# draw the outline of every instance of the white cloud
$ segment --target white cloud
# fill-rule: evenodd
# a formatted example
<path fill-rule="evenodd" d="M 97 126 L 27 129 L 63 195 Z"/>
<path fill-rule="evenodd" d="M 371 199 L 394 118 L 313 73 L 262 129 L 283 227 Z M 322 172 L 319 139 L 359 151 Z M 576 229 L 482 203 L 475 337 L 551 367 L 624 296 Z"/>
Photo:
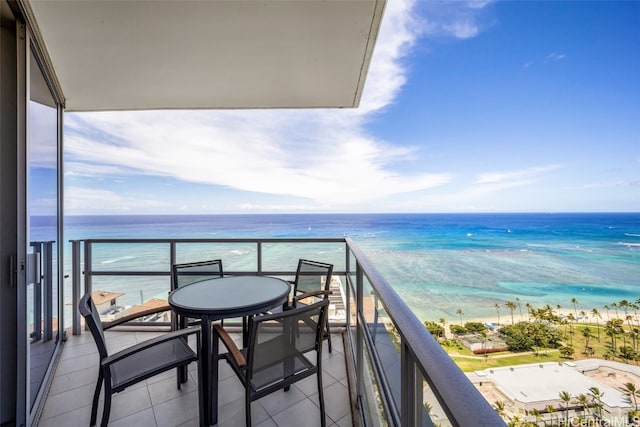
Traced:
<path fill-rule="evenodd" d="M 558 61 L 563 59 L 567 56 L 566 55 L 561 53 L 551 52 L 545 59 L 545 63 Z"/>
<path fill-rule="evenodd" d="M 424 34 L 429 37 L 451 37 L 463 40 L 475 37 L 481 32 L 484 27 L 491 24 L 481 21 L 484 14 L 483 11 L 486 7 L 495 2 L 483 0 L 473 0 L 469 1 L 451 1 L 445 2 L 441 1 L 420 3 L 425 9 L 426 17 L 423 26 Z"/>
<path fill-rule="evenodd" d="M 391 165 L 410 160 L 414 154 L 413 147 L 396 147 L 367 135 L 363 129 L 363 121 L 368 115 L 392 103 L 405 81 L 405 70 L 401 63 L 420 33 L 420 29 L 412 14 L 413 2 L 392 1 L 388 3 L 361 104 L 360 109 L 327 110 L 191 111 L 103 112 L 66 115 L 66 174 L 76 177 L 111 177 L 129 175 L 165 176 L 188 182 L 210 184 L 251 192 L 306 198 L 316 206 L 354 206 L 394 194 L 422 190 L 443 185 L 452 178 L 446 173 L 405 173 L 393 170 Z M 76 188 L 66 194 L 74 198 L 67 204 L 70 212 L 96 197 L 94 192 L 83 192 Z M 125 206 L 130 201 L 118 199 L 113 192 L 99 197 Z"/>
<path fill-rule="evenodd" d="M 119 194 L 113 191 L 71 186 L 65 188 L 64 210 L 67 214 L 82 213 L 100 213 L 104 214 L 129 212 L 132 213 L 138 213 L 142 210 L 154 211 L 152 210 L 167 207 L 162 201 L 147 199 Z"/>
<path fill-rule="evenodd" d="M 501 189 L 524 186 L 536 181 L 550 172 L 560 169 L 563 165 L 554 164 L 553 165 L 539 166 L 514 171 L 498 172 L 493 172 L 483 173 L 477 176 L 473 184 L 478 188 L 482 187 L 486 190 L 494 191 Z"/>

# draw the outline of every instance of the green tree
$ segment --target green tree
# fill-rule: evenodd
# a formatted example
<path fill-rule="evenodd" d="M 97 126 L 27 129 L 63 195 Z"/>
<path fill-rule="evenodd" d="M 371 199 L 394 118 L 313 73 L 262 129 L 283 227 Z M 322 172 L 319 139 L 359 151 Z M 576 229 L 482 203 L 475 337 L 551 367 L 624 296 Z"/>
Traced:
<path fill-rule="evenodd" d="M 574 313 L 576 318 L 578 317 L 577 314 L 577 310 L 576 305 L 580 303 L 578 301 L 574 296 L 570 301 L 572 304 L 574 308 Z"/>
<path fill-rule="evenodd" d="M 521 301 L 519 297 L 517 297 L 515 298 L 517 306 L 519 310 L 520 316 L 520 321 L 524 320 L 523 319 L 521 303 Z"/>
<path fill-rule="evenodd" d="M 611 338 L 611 346 L 610 350 L 615 357 L 616 351 L 616 340 L 618 335 L 625 332 L 622 327 L 623 322 L 622 319 L 615 318 L 606 322 L 605 327 L 605 334 Z"/>
<path fill-rule="evenodd" d="M 562 357 L 567 358 L 572 358 L 572 357 L 575 352 L 574 348 L 571 346 L 563 346 L 559 348 L 559 351 Z"/>
<path fill-rule="evenodd" d="M 594 412 L 598 419 L 601 419 L 603 406 L 602 402 L 602 398 L 604 394 L 598 387 L 589 387 L 589 396 L 591 400 L 592 407 L 594 408 Z"/>
<path fill-rule="evenodd" d="M 633 360 L 637 358 L 637 353 L 633 347 L 629 346 L 621 346 L 619 349 L 619 353 L 620 357 L 626 360 Z"/>
<path fill-rule="evenodd" d="M 602 317 L 599 311 L 595 307 L 591 312 L 596 321 L 597 327 L 597 339 L 599 343 L 600 341 L 600 335 L 599 320 L 597 320 L 602 318 Z"/>
<path fill-rule="evenodd" d="M 567 319 L 569 323 L 569 330 L 570 328 L 569 334 L 570 344 L 572 347 L 573 343 L 573 336 L 574 332 L 573 327 L 573 323 L 576 319 L 573 314 L 574 313 L 570 313 L 567 315 Z"/>
<path fill-rule="evenodd" d="M 511 315 L 512 325 L 514 324 L 514 320 L 513 313 L 515 309 L 518 306 L 512 301 L 507 301 L 506 306 L 510 311 Z"/>
<path fill-rule="evenodd" d="M 589 342 L 591 337 L 593 336 L 589 327 L 584 327 L 582 330 L 582 335 L 585 339 L 585 349 L 584 351 L 586 355 L 587 349 L 588 347 L 589 349 Z"/>
<path fill-rule="evenodd" d="M 635 412 L 638 412 L 637 398 L 639 394 L 639 391 L 634 383 L 628 382 L 623 385 L 624 386 L 620 389 L 624 394 L 629 396 L 633 399 L 635 410 Z"/>
<path fill-rule="evenodd" d="M 576 396 L 575 400 L 578 405 L 582 406 L 583 416 L 584 414 L 585 418 L 589 411 L 589 398 L 586 394 L 582 393 L 581 393 Z"/>
<path fill-rule="evenodd" d="M 550 417 L 551 425 L 553 425 L 553 415 L 556 411 L 556 408 L 552 405 L 550 404 L 545 407 L 545 411 L 550 414 Z"/>
<path fill-rule="evenodd" d="M 433 321 L 424 321 L 424 324 L 426 328 L 431 334 L 432 335 L 436 337 L 444 337 L 444 329 L 440 324 Z"/>
<path fill-rule="evenodd" d="M 462 317 L 463 313 L 462 309 L 458 308 L 456 311 L 456 314 L 459 315 L 460 321 L 460 326 L 463 326 Z"/>
<path fill-rule="evenodd" d="M 504 401 L 496 401 L 493 406 L 494 409 L 500 417 L 504 418 L 508 417 L 506 415 L 506 405 Z"/>
<path fill-rule="evenodd" d="M 568 421 L 569 413 L 569 404 L 572 398 L 570 393 L 566 391 L 561 391 L 559 394 L 560 399 L 565 403 L 565 425 L 569 425 Z"/>

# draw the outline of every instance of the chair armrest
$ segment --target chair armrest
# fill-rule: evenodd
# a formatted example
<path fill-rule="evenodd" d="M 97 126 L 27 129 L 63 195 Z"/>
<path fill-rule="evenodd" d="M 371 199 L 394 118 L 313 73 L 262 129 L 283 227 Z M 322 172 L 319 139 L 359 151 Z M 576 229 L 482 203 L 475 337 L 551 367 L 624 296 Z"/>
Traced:
<path fill-rule="evenodd" d="M 155 306 L 147 308 L 142 308 L 133 313 L 118 317 L 118 318 L 112 321 L 103 322 L 103 329 L 107 330 L 111 328 L 122 324 L 137 318 L 147 316 L 152 314 L 159 313 L 170 310 L 171 309 L 168 303 L 165 304 L 167 305 Z"/>
<path fill-rule="evenodd" d="M 228 349 L 229 353 L 234 360 L 238 367 L 246 367 L 246 360 L 245 358 L 235 343 L 225 329 L 219 324 L 214 325 L 214 329 L 221 340 L 227 349 Z"/>
<path fill-rule="evenodd" d="M 197 339 L 200 340 L 200 328 L 186 328 L 188 329 L 183 329 L 164 334 L 137 344 L 113 354 L 102 360 L 101 365 L 103 366 L 107 366 L 131 355 L 158 344 L 169 341 L 182 338 L 192 334 L 197 334 Z"/>
<path fill-rule="evenodd" d="M 300 294 L 293 297 L 292 301 L 294 308 L 298 302 L 304 299 L 309 298 L 313 298 L 323 296 L 321 297 L 325 298 L 332 294 L 332 290 L 316 290 L 318 291 L 313 291 Z"/>

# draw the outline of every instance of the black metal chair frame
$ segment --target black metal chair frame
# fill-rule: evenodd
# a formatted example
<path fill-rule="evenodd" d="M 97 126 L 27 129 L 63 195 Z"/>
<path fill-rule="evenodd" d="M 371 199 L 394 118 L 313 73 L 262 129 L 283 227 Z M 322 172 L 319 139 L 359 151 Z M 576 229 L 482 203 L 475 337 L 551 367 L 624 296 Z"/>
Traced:
<path fill-rule="evenodd" d="M 184 285 L 180 285 L 180 278 L 192 276 L 202 278 L 199 280 L 206 280 L 209 278 L 223 277 L 224 273 L 221 259 L 202 261 L 195 262 L 174 264 L 172 267 L 171 292 Z M 188 320 L 179 316 L 172 312 L 172 330 L 181 329 L 199 323 L 199 319 L 194 319 Z M 216 267 L 210 269 L 205 267 Z"/>
<path fill-rule="evenodd" d="M 105 396 L 101 426 L 106 427 L 109 419 L 112 395 L 122 391 L 132 385 L 171 369 L 185 367 L 192 362 L 196 361 L 198 365 L 198 377 L 200 377 L 201 365 L 197 354 L 189 346 L 187 342 L 188 335 L 196 334 L 197 340 L 197 348 L 200 348 L 200 330 L 196 328 L 171 332 L 140 343 L 110 355 L 107 351 L 103 326 L 89 292 L 80 299 L 79 309 L 93 337 L 99 352 L 100 362 L 97 382 L 93 398 L 90 425 L 96 425 L 99 399 L 103 381 Z M 198 397 L 200 413 L 203 414 L 202 399 L 202 381 L 198 381 Z M 112 322 L 110 327 L 115 326 L 120 323 Z"/>
<path fill-rule="evenodd" d="M 304 259 L 299 259 L 295 280 L 290 282 L 294 287 L 293 291 L 292 306 L 297 307 L 299 303 L 305 304 L 302 300 L 309 298 L 314 298 L 322 297 L 328 299 L 331 292 L 330 287 L 333 269 L 333 264 Z M 305 289 L 299 289 L 299 283 L 306 276 L 326 276 L 325 281 L 324 288 L 315 290 Z M 332 353 L 331 333 L 328 318 L 325 325 L 326 330 L 322 338 L 327 339 L 329 353 Z M 309 266 L 318 270 L 305 271 L 305 266 Z"/>
<path fill-rule="evenodd" d="M 322 427 L 326 426 L 325 408 L 322 381 L 322 353 L 323 333 L 327 319 L 328 299 L 324 299 L 319 302 L 309 305 L 302 305 L 297 308 L 289 307 L 281 312 L 255 316 L 249 319 L 249 333 L 248 346 L 240 350 L 225 329 L 220 325 L 214 325 L 214 330 L 229 352 L 219 355 L 228 362 L 242 383 L 245 388 L 245 408 L 246 426 L 251 426 L 251 402 L 281 389 L 287 390 L 294 383 L 315 374 L 317 378 L 318 396 L 320 408 Z M 266 368 L 278 369 L 278 380 L 274 380 L 264 387 L 256 389 L 253 382 L 255 357 L 268 347 L 269 341 L 258 342 L 258 327 L 265 322 L 276 322 L 283 330 L 282 335 L 293 343 L 299 334 L 297 326 L 289 327 L 287 321 L 298 317 L 300 321 L 310 321 L 304 316 L 310 316 L 318 312 L 318 322 L 314 325 L 315 331 L 315 336 L 313 348 L 305 348 L 295 352 L 283 355 Z M 315 364 L 304 354 L 315 349 Z M 294 372 L 294 366 L 296 362 L 300 363 L 304 368 Z"/>

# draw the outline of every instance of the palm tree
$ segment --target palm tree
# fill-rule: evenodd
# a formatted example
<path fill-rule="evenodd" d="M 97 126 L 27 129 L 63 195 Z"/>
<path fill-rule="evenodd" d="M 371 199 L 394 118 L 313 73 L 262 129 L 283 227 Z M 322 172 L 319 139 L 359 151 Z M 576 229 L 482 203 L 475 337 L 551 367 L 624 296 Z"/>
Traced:
<path fill-rule="evenodd" d="M 589 341 L 592 336 L 593 336 L 591 333 L 591 329 L 587 326 L 582 330 L 582 334 L 585 339 L 585 347 L 584 352 L 585 354 L 589 351 L 587 350 L 589 347 Z"/>
<path fill-rule="evenodd" d="M 577 310 L 576 305 L 579 303 L 578 300 L 574 297 L 569 301 L 573 304 L 575 316 L 577 319 Z"/>
<path fill-rule="evenodd" d="M 499 313 L 500 306 L 497 302 L 494 306 L 497 312 L 498 320 L 498 326 L 500 323 L 500 311 Z"/>
<path fill-rule="evenodd" d="M 608 305 L 604 305 L 603 308 L 606 310 L 607 314 L 607 320 L 610 320 L 610 316 L 609 313 L 610 307 Z"/>
<path fill-rule="evenodd" d="M 576 319 L 573 314 L 574 313 L 569 313 L 567 316 L 567 320 L 569 321 L 570 329 L 569 337 L 570 339 L 570 343 L 571 347 L 573 345 L 572 338 L 574 333 L 573 328 L 573 323 Z"/>
<path fill-rule="evenodd" d="M 589 387 L 589 394 L 592 403 L 592 407 L 595 408 L 595 416 L 599 419 L 601 419 L 603 406 L 601 401 L 604 394 L 604 392 L 601 392 L 598 387 Z"/>
<path fill-rule="evenodd" d="M 611 305 L 611 307 L 613 307 L 615 311 L 615 317 L 618 318 L 618 313 L 617 309 L 618 305 L 616 302 L 613 302 Z"/>
<path fill-rule="evenodd" d="M 630 304 L 626 299 L 622 299 L 618 304 L 623 310 L 625 314 L 625 318 L 626 317 Z"/>
<path fill-rule="evenodd" d="M 589 400 L 588 396 L 583 393 L 581 393 L 576 396 L 576 403 L 577 403 L 582 406 L 583 414 L 586 418 L 586 416 L 589 410 Z"/>
<path fill-rule="evenodd" d="M 493 406 L 494 409 L 500 417 L 505 418 L 506 418 L 506 405 L 504 401 L 496 401 Z"/>
<path fill-rule="evenodd" d="M 606 322 L 605 331 L 606 335 L 611 336 L 611 352 L 615 357 L 616 351 L 616 338 L 619 334 L 624 332 L 621 326 L 623 320 L 616 318 Z"/>
<path fill-rule="evenodd" d="M 506 305 L 508 309 L 509 309 L 511 313 L 512 325 L 514 324 L 513 312 L 516 307 L 517 307 L 515 303 L 512 301 L 507 301 Z"/>
<path fill-rule="evenodd" d="M 521 302 L 519 297 L 516 297 L 515 299 L 519 310 L 520 315 L 520 319 L 522 322 L 523 318 L 522 311 Z"/>
<path fill-rule="evenodd" d="M 595 308 L 591 310 L 591 312 L 593 316 L 596 320 L 597 328 L 597 339 L 599 343 L 600 341 L 600 331 L 598 318 L 601 318 L 601 315 L 599 311 Z"/>
<path fill-rule="evenodd" d="M 525 304 L 526 309 L 527 308 L 529 316 L 529 321 L 531 318 L 533 308 L 531 304 L 528 302 L 526 303 Z"/>
<path fill-rule="evenodd" d="M 626 382 L 628 383 L 625 383 L 621 390 L 624 394 L 628 395 L 632 398 L 634 402 L 635 412 L 639 411 L 638 410 L 637 397 L 640 393 L 640 390 L 636 388 L 635 384 L 630 382 Z"/>
<path fill-rule="evenodd" d="M 462 319 L 463 312 L 462 309 L 458 308 L 456 311 L 456 314 L 458 314 L 460 318 L 460 326 L 463 326 Z"/>
<path fill-rule="evenodd" d="M 570 393 L 566 391 L 561 391 L 559 394 L 560 399 L 565 403 L 565 425 L 570 425 L 568 424 L 569 410 L 569 404 L 572 398 Z"/>
<path fill-rule="evenodd" d="M 533 415 L 535 418 L 535 425 L 537 426 L 539 423 L 542 417 L 542 416 L 539 410 L 534 408 L 530 411 L 530 415 Z"/>
<path fill-rule="evenodd" d="M 587 313 L 583 310 L 581 310 L 579 314 L 580 314 L 580 318 L 581 316 L 583 320 L 583 323 L 586 323 L 586 317 Z"/>
<path fill-rule="evenodd" d="M 545 411 L 550 414 L 550 419 L 552 426 L 553 424 L 553 413 L 556 412 L 556 408 L 552 405 L 550 404 L 545 407 Z"/>
<path fill-rule="evenodd" d="M 518 415 L 514 415 L 510 420 L 508 424 L 508 427 L 521 427 L 523 422 Z"/>

